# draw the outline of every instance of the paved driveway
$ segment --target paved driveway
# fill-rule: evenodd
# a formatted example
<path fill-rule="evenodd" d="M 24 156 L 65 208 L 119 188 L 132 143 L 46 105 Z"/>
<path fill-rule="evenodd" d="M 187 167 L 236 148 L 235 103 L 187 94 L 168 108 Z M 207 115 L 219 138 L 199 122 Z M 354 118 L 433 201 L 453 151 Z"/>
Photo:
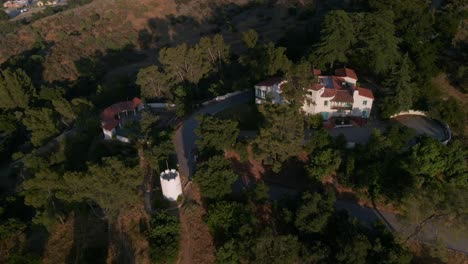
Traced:
<path fill-rule="evenodd" d="M 434 120 L 430 118 L 424 116 L 414 115 L 401 115 L 392 119 L 397 122 L 407 127 L 414 129 L 419 136 L 424 134 L 436 139 L 442 141 L 446 140 L 445 128 L 441 124 Z"/>
<path fill-rule="evenodd" d="M 332 128 L 329 132 L 332 137 L 336 137 L 342 134 L 345 136 L 348 142 L 352 142 L 360 144 L 366 144 L 368 141 L 374 129 L 377 129 L 381 131 L 385 131 L 388 125 L 388 124 L 382 122 L 376 121 L 369 121 L 369 123 L 362 127 L 354 127 Z"/>
<path fill-rule="evenodd" d="M 253 93 L 249 91 L 234 96 L 219 102 L 204 107 L 187 118 L 183 123 L 181 128 L 176 131 L 175 144 L 179 166 L 179 172 L 184 176 L 189 178 L 192 176 L 194 169 L 194 161 L 191 152 L 195 147 L 195 143 L 196 137 L 195 130 L 198 125 L 198 123 L 195 117 L 201 114 L 210 114 L 212 115 L 239 104 L 245 103 L 253 99 Z"/>

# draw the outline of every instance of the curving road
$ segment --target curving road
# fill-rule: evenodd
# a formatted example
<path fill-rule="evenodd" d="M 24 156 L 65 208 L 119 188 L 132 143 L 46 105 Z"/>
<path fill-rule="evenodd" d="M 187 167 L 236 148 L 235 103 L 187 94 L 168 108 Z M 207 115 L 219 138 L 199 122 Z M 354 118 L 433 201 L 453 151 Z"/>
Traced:
<path fill-rule="evenodd" d="M 181 127 L 176 131 L 175 140 L 175 144 L 179 166 L 179 171 L 184 177 L 191 178 L 194 171 L 194 165 L 193 156 L 191 152 L 195 147 L 195 143 L 196 137 L 195 130 L 198 125 L 197 116 L 201 114 L 208 114 L 212 115 L 239 104 L 245 103 L 253 99 L 253 93 L 249 91 L 250 92 L 244 92 L 224 100 L 206 106 L 194 113 L 184 121 Z"/>
<path fill-rule="evenodd" d="M 246 103 L 253 98 L 252 92 L 245 92 L 219 102 L 206 106 L 194 113 L 183 122 L 181 127 L 176 132 L 174 141 L 179 163 L 179 173 L 189 179 L 191 178 L 194 171 L 195 164 L 191 152 L 194 149 L 196 137 L 195 130 L 198 125 L 196 118 L 199 114 L 214 114 L 239 104 Z M 391 231 L 394 231 L 403 237 L 406 237 L 414 231 L 417 225 L 413 223 L 408 223 L 402 220 L 396 215 L 392 213 L 381 211 L 371 207 L 361 206 L 354 201 L 344 200 L 338 200 L 334 206 L 339 210 L 346 210 L 351 216 L 356 218 L 366 225 L 370 227 L 374 221 L 379 220 L 383 221 Z M 440 238 L 446 242 L 448 248 L 468 255 L 468 238 L 467 234 L 460 234 L 455 230 L 442 226 L 437 226 L 430 223 L 413 239 L 427 243 L 433 243 L 436 238 Z M 286 195 L 295 195 L 298 191 L 278 186 L 270 185 L 270 194 L 273 199 Z"/>

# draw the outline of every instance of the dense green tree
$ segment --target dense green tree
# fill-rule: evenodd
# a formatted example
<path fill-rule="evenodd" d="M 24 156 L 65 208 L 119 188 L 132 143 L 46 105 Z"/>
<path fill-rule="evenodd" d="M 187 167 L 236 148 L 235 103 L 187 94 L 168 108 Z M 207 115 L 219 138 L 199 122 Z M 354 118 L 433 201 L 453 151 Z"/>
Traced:
<path fill-rule="evenodd" d="M 443 145 L 435 139 L 428 137 L 423 137 L 418 143 L 413 146 L 411 150 L 410 157 L 406 160 L 403 163 L 404 168 L 413 175 L 417 176 L 417 187 L 421 187 L 424 183 L 432 184 L 436 179 L 436 177 L 440 175 L 445 169 L 446 165 L 443 153 L 444 149 Z"/>
<path fill-rule="evenodd" d="M 175 261 L 178 255 L 179 242 L 180 226 L 177 218 L 167 213 L 167 212 L 162 211 L 157 213 L 151 218 L 150 223 L 150 228 L 147 232 L 150 244 L 150 256 L 153 261 L 161 263 L 170 263 Z"/>
<path fill-rule="evenodd" d="M 0 218 L 0 260 L 2 263 L 6 263 L 14 256 L 16 252 L 20 252 L 24 246 L 25 238 L 25 231 L 27 226 L 22 222 L 17 219 L 9 218 L 4 220 Z"/>
<path fill-rule="evenodd" d="M 57 129 L 56 122 L 54 116 L 53 111 L 47 108 L 35 108 L 26 110 L 25 115 L 22 121 L 28 130 L 31 131 L 31 141 L 34 146 L 39 146 L 45 143 L 47 139 L 49 139 L 58 133 L 60 131 Z"/>
<path fill-rule="evenodd" d="M 330 250 L 328 246 L 320 241 L 316 241 L 311 244 L 303 244 L 301 248 L 301 254 L 300 252 L 301 259 L 303 263 L 326 263 L 326 258 L 327 260 L 329 253 L 330 255 Z"/>
<path fill-rule="evenodd" d="M 31 95 L 34 93 L 34 88 L 30 79 L 25 72 L 19 69 L 15 70 L 10 69 L 0 70 L 0 108 L 7 109 L 13 109 L 18 108 L 27 109 Z"/>
<path fill-rule="evenodd" d="M 140 69 L 137 75 L 136 83 L 140 88 L 140 94 L 143 98 L 148 99 L 152 99 L 160 97 L 168 97 L 170 93 L 171 89 L 171 85 L 170 80 L 168 74 L 167 74 L 160 70 L 158 66 L 153 65 L 148 67 Z"/>
<path fill-rule="evenodd" d="M 175 154 L 174 147 L 172 139 L 171 134 L 166 131 L 158 131 L 160 132 L 153 133 L 153 137 L 149 146 L 145 150 L 145 158 L 152 169 L 160 172 L 166 168 L 166 161 L 168 161 L 172 158 L 170 157 Z"/>
<path fill-rule="evenodd" d="M 286 54 L 286 48 L 282 47 L 275 47 L 272 42 L 263 47 L 263 51 L 261 54 L 260 62 L 259 62 L 263 72 L 266 76 L 272 76 L 276 75 L 280 73 L 285 73 L 290 67 L 291 63 Z"/>
<path fill-rule="evenodd" d="M 217 251 L 216 254 L 216 263 L 221 264 L 235 264 L 240 263 L 241 258 L 239 250 L 234 240 L 230 240 L 222 245 Z"/>
<path fill-rule="evenodd" d="M 330 64 L 330 68 L 333 68 L 335 62 L 347 62 L 347 54 L 350 50 L 352 44 L 356 42 L 355 31 L 351 18 L 344 10 L 335 10 L 330 12 L 325 16 L 325 20 L 322 24 L 321 37 L 320 41 L 315 52 L 315 56 L 318 62 L 323 64 L 327 63 Z"/>
<path fill-rule="evenodd" d="M 362 54 L 361 56 L 366 59 L 367 65 L 372 72 L 382 75 L 394 68 L 400 56 L 398 45 L 400 41 L 395 35 L 395 27 L 393 23 L 393 13 L 390 11 L 384 11 L 382 12 L 366 14 L 363 19 L 363 30 L 359 34 L 359 50 Z"/>
<path fill-rule="evenodd" d="M 371 241 L 372 249 L 369 253 L 367 263 L 405 264 L 412 263 L 412 253 L 408 250 L 404 244 L 402 245 L 397 242 L 395 237 L 387 228 L 383 223 L 378 223 L 373 225 L 374 232 L 376 235 L 369 238 Z"/>
<path fill-rule="evenodd" d="M 286 50 L 284 47 L 276 47 L 273 43 L 269 43 L 264 45 L 260 45 L 248 50 L 245 54 L 241 55 L 239 59 L 241 65 L 245 67 L 248 73 L 249 78 L 255 81 L 261 80 L 265 78 L 277 75 L 281 75 L 287 72 L 290 67 L 291 62 L 285 54 Z"/>
<path fill-rule="evenodd" d="M 236 121 L 220 119 L 212 116 L 206 115 L 199 115 L 197 118 L 199 125 L 195 131 L 198 137 L 196 141 L 197 147 L 203 152 L 222 151 L 229 148 L 232 148 L 236 142 L 237 138 L 239 134 L 238 124 Z"/>
<path fill-rule="evenodd" d="M 205 60 L 209 61 L 214 70 L 216 68 L 219 73 L 223 64 L 229 62 L 230 54 L 230 46 L 224 42 L 223 36 L 220 34 L 215 34 L 212 38 L 208 37 L 202 37 L 199 42 L 197 46 L 203 53 Z"/>
<path fill-rule="evenodd" d="M 257 46 L 258 38 L 258 34 L 255 30 L 251 29 L 248 30 L 242 33 L 242 39 L 246 46 L 250 49 L 252 49 Z"/>
<path fill-rule="evenodd" d="M 317 193 L 304 193 L 302 196 L 301 205 L 298 209 L 296 214 L 295 225 L 298 230 L 303 234 L 308 234 L 315 233 L 323 231 L 322 230 L 328 222 L 329 217 L 333 214 L 334 208 L 335 196 L 331 191 L 327 191 L 324 195 Z"/>
<path fill-rule="evenodd" d="M 447 100 L 438 100 L 431 103 L 429 109 L 430 116 L 436 119 L 440 120 L 449 124 L 452 131 L 457 134 L 463 135 L 465 131 L 465 125 L 467 121 L 467 113 L 466 109 L 462 106 L 458 100 L 450 96 Z"/>
<path fill-rule="evenodd" d="M 139 201 L 138 193 L 141 182 L 142 174 L 138 167 L 126 166 L 124 162 L 114 157 L 103 158 L 102 164 L 89 164 L 87 172 L 68 172 L 63 175 L 63 181 L 66 187 L 56 194 L 58 198 L 70 202 L 84 202 L 97 204 L 101 209 L 108 220 L 109 224 L 118 216 L 121 211 L 127 209 Z"/>
<path fill-rule="evenodd" d="M 18 133 L 14 133 L 18 130 L 19 124 L 18 120 L 13 113 L 1 113 L 0 116 L 0 159 L 8 159 L 10 156 L 13 149 L 16 138 L 18 138 Z"/>
<path fill-rule="evenodd" d="M 456 140 L 449 143 L 445 150 L 444 157 L 445 155 L 445 162 L 444 175 L 447 181 L 453 184 L 462 188 L 468 188 L 468 152 L 466 148 L 461 141 Z"/>
<path fill-rule="evenodd" d="M 308 129 L 318 129 L 322 127 L 323 125 L 324 120 L 323 119 L 323 115 L 319 113 L 320 114 L 306 115 L 305 124 Z"/>
<path fill-rule="evenodd" d="M 159 116 L 150 112 L 151 111 L 143 111 L 141 115 L 141 120 L 139 121 L 140 131 L 146 138 L 152 131 L 152 129 L 159 119 Z"/>
<path fill-rule="evenodd" d="M 299 258 L 300 244 L 296 236 L 290 235 L 279 235 L 275 236 L 270 232 L 266 231 L 263 235 L 258 238 L 254 249 L 255 263 L 266 264 L 294 263 L 299 262 Z"/>
<path fill-rule="evenodd" d="M 5 12 L 6 11 L 2 9 L 4 8 L 0 8 L 0 22 L 7 21 L 9 18 L 8 14 Z"/>
<path fill-rule="evenodd" d="M 384 89 L 383 94 L 385 95 L 383 104 L 382 105 L 382 114 L 384 117 L 388 117 L 392 114 L 411 109 L 414 99 L 416 95 L 415 86 L 411 79 L 410 63 L 409 59 L 407 55 L 405 55 L 402 60 L 398 67 L 394 69 L 389 77 L 385 81 L 383 84 Z"/>
<path fill-rule="evenodd" d="M 346 242 L 339 244 L 342 246 L 335 256 L 337 263 L 348 264 L 363 264 L 367 263 L 366 260 L 368 251 L 371 247 L 371 245 L 366 237 L 362 233 L 352 237 Z"/>
<path fill-rule="evenodd" d="M 79 115 L 88 110 L 92 107 L 92 103 L 87 100 L 83 98 L 74 98 L 71 102 L 64 97 L 65 90 L 59 88 L 41 87 L 39 98 L 45 100 L 49 101 L 52 105 L 53 109 L 60 114 L 62 123 L 69 127 L 71 122 L 75 121 Z"/>
<path fill-rule="evenodd" d="M 190 47 L 186 44 L 181 44 L 172 48 L 164 48 L 159 51 L 159 61 L 164 66 L 165 72 L 168 76 L 173 79 L 175 83 L 184 82 L 188 82 L 197 85 L 202 78 L 206 77 L 212 68 L 208 60 L 204 59 L 203 52 L 199 47 Z"/>
<path fill-rule="evenodd" d="M 178 117 L 182 117 L 189 113 L 189 112 L 191 108 L 191 104 L 189 91 L 188 91 L 182 86 L 177 86 L 174 90 L 175 100 L 174 102 L 176 106 L 176 113 Z"/>
<path fill-rule="evenodd" d="M 265 119 L 265 123 L 260 129 L 260 133 L 255 142 L 256 151 L 265 164 L 273 165 L 273 170 L 277 172 L 281 169 L 281 164 L 289 158 L 298 154 L 302 147 L 304 129 L 303 128 L 303 117 L 299 110 L 297 105 L 291 104 L 279 105 L 281 104 L 264 104 L 258 107 Z"/>
<path fill-rule="evenodd" d="M 299 102 L 302 102 L 305 90 L 303 90 L 308 88 L 312 85 L 314 77 L 311 73 L 312 69 L 310 63 L 303 61 L 297 64 L 293 64 L 287 72 L 285 78 L 288 82 L 281 86 L 282 91 L 282 95 L 285 99 L 290 100 L 295 100 Z"/>
<path fill-rule="evenodd" d="M 207 216 L 206 221 L 209 227 L 215 238 L 219 241 L 225 241 L 229 240 L 233 238 L 239 238 L 247 235 L 242 232 L 246 232 L 250 233 L 251 231 L 249 227 L 253 221 L 251 213 L 240 203 L 234 202 L 221 201 L 213 205 L 209 208 Z"/>
<path fill-rule="evenodd" d="M 332 139 L 330 135 L 326 129 L 322 128 L 319 129 L 314 131 L 313 130 L 311 137 L 309 141 L 306 145 L 306 148 L 309 153 L 313 153 L 316 151 L 322 150 L 330 146 L 332 142 Z"/>
<path fill-rule="evenodd" d="M 435 40 L 436 33 L 434 31 L 434 13 L 429 11 L 431 2 L 418 0 L 395 0 L 390 3 L 384 0 L 373 0 L 368 2 L 373 9 L 377 10 L 373 13 L 378 14 L 384 12 L 392 12 L 394 15 L 394 26 L 396 34 L 402 41 L 400 45 L 403 50 L 409 54 L 414 63 L 417 68 L 415 74 L 425 76 L 424 79 L 433 76 L 437 73 L 437 45 L 438 40 Z"/>
<path fill-rule="evenodd" d="M 320 180 L 327 176 L 328 176 L 335 172 L 339 167 L 341 163 L 341 159 L 339 151 L 328 148 L 314 153 L 311 158 L 310 163 L 307 169 L 309 173 L 310 177 Z"/>
<path fill-rule="evenodd" d="M 223 157 L 225 156 L 212 156 L 207 162 L 201 163 L 194 176 L 194 181 L 200 186 L 201 192 L 203 197 L 210 199 L 222 198 L 232 192 L 232 184 L 237 180 L 238 176 L 231 168 L 230 162 Z"/>

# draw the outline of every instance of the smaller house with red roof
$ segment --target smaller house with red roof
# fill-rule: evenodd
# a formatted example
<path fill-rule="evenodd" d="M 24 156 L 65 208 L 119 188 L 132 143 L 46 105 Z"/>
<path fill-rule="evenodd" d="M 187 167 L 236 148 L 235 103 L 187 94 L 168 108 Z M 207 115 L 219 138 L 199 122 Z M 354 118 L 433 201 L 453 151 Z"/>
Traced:
<path fill-rule="evenodd" d="M 347 68 L 335 69 L 335 75 L 322 75 L 321 71 L 314 68 L 312 73 L 317 81 L 311 84 L 308 88 L 304 87 L 305 94 L 302 109 L 307 114 L 322 114 L 324 120 L 334 116 L 347 116 L 345 115 L 367 118 L 370 116 L 374 99 L 372 91 L 358 86 L 358 78 L 354 70 Z M 287 81 L 280 78 L 273 78 L 255 85 L 256 104 L 260 104 L 266 100 L 276 103 L 283 103 L 281 96 L 281 85 Z"/>
<path fill-rule="evenodd" d="M 101 125 L 103 132 L 105 140 L 109 140 L 116 136 L 118 140 L 128 142 L 127 137 L 119 136 L 117 132 L 118 128 L 122 129 L 129 117 L 136 117 L 138 113 L 143 109 L 143 105 L 141 99 L 136 97 L 129 101 L 119 102 L 112 105 L 104 109 L 100 115 L 101 119 Z"/>

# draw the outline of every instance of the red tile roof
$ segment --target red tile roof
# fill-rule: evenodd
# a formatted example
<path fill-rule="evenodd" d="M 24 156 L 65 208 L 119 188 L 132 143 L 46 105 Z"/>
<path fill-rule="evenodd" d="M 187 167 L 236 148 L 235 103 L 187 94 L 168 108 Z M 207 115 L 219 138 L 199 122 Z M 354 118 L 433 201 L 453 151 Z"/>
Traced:
<path fill-rule="evenodd" d="M 354 103 L 353 97 L 350 91 L 348 90 L 340 90 L 336 91 L 335 97 L 330 101 L 340 102 Z"/>
<path fill-rule="evenodd" d="M 321 84 L 316 84 L 312 85 L 312 86 L 307 89 L 309 89 L 317 91 L 325 87 Z"/>
<path fill-rule="evenodd" d="M 119 123 L 119 121 L 114 117 L 119 113 L 120 113 L 124 111 L 129 111 L 133 110 L 139 106 L 141 104 L 142 100 L 136 97 L 129 101 L 119 102 L 112 105 L 104 109 L 100 116 L 101 117 L 102 127 L 107 130 L 110 131 L 116 127 Z"/>
<path fill-rule="evenodd" d="M 284 79 L 280 77 L 273 77 L 269 79 L 268 79 L 257 84 L 254 86 L 263 86 L 270 87 L 276 84 L 277 84 L 281 83 Z"/>
<path fill-rule="evenodd" d="M 324 89 L 324 91 L 321 96 L 322 97 L 331 97 L 335 96 L 335 95 L 337 91 L 338 90 L 327 88 L 329 89 Z"/>
<path fill-rule="evenodd" d="M 374 99 L 373 92 L 369 89 L 359 87 L 357 88 L 360 96 L 366 97 L 372 99 Z"/>
<path fill-rule="evenodd" d="M 354 70 L 347 68 L 340 68 L 335 70 L 335 75 L 344 77 L 348 77 L 353 79 L 358 80 L 358 78 Z"/>
<path fill-rule="evenodd" d="M 314 67 L 313 71 L 313 75 L 316 76 L 322 75 L 321 74 L 321 70 L 319 69 L 315 69 Z"/>

